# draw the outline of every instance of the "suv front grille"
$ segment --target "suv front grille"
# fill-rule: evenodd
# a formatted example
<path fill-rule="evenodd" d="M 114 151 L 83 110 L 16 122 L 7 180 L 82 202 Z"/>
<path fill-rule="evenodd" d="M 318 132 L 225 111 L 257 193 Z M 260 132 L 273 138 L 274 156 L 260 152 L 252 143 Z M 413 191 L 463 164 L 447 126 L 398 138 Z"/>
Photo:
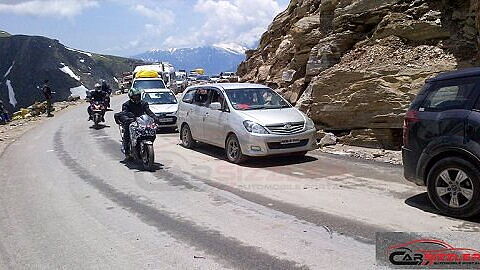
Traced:
<path fill-rule="evenodd" d="M 267 130 L 271 133 L 274 134 L 283 135 L 287 135 L 299 133 L 304 130 L 304 122 L 296 122 L 294 123 L 287 123 L 274 125 L 270 125 L 266 126 Z"/>

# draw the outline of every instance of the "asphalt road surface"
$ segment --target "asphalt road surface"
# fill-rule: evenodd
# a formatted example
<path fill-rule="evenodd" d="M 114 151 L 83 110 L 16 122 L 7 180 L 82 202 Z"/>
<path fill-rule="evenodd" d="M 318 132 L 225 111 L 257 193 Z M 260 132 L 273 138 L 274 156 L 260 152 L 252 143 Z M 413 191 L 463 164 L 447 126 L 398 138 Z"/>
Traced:
<path fill-rule="evenodd" d="M 421 232 L 480 232 L 479 220 L 459 220 L 438 215 L 428 202 L 425 189 L 409 184 L 402 178 L 402 168 L 312 152 L 305 158 L 267 158 L 255 159 L 240 167 L 226 162 L 221 149 L 203 145 L 192 151 L 179 146 L 178 133 L 160 133 L 155 144 L 157 168 L 155 172 L 142 172 L 135 163 L 125 163 L 120 149 L 120 136 L 111 111 L 107 115 L 107 126 L 99 130 L 92 129 L 87 121 L 86 104 L 57 114 L 53 119 L 36 127 L 8 147 L 0 158 L 0 269 L 265 269 L 372 269 L 375 265 L 375 232 L 398 231 Z M 125 96 L 113 98 L 114 109 L 118 111 Z"/>

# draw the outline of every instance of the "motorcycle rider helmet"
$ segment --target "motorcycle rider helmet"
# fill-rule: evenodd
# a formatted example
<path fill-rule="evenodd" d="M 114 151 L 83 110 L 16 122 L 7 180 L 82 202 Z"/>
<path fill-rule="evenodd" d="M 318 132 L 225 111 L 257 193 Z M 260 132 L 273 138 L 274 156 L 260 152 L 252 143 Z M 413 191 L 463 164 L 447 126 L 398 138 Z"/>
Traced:
<path fill-rule="evenodd" d="M 141 100 L 141 90 L 139 89 L 131 88 L 128 93 L 130 100 L 134 103 L 139 103 Z"/>
<path fill-rule="evenodd" d="M 98 83 L 96 83 L 94 87 L 96 91 L 97 90 L 100 90 L 101 89 L 101 85 Z"/>

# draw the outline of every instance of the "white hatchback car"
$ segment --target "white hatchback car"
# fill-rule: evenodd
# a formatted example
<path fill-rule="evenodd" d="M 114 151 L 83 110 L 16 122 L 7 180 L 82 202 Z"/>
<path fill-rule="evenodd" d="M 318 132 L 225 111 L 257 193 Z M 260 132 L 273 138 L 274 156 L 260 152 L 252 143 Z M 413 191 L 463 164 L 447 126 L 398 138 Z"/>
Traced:
<path fill-rule="evenodd" d="M 159 128 L 176 128 L 177 124 L 177 119 L 176 114 L 178 107 L 178 103 L 176 98 L 174 94 L 171 90 L 167 89 L 144 89 L 142 95 L 142 100 L 146 101 L 149 105 L 150 110 L 154 113 L 159 116 L 166 116 L 159 119 Z"/>
<path fill-rule="evenodd" d="M 181 141 L 184 147 L 191 148 L 195 146 L 195 142 L 198 141 L 224 148 L 229 162 L 240 163 L 250 156 L 262 156 L 291 153 L 297 155 L 305 155 L 308 151 L 318 148 L 315 137 L 316 131 L 313 121 L 289 103 L 273 90 L 263 85 L 239 83 L 227 83 L 223 84 L 200 85 L 187 88 L 183 94 L 177 113 Z"/>

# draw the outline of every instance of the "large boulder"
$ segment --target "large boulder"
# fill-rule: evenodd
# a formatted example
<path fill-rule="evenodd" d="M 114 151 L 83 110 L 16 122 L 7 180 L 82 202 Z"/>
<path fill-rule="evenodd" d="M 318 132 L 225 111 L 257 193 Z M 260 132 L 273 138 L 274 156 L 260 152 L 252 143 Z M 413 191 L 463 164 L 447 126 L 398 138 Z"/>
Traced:
<path fill-rule="evenodd" d="M 480 0 L 417 0 L 413 1 L 395 0 L 292 0 L 286 10 L 277 16 L 261 39 L 259 48 L 249 53 L 246 60 L 239 68 L 243 81 L 261 82 L 272 86 L 288 100 L 310 116 L 318 127 L 339 136 L 339 141 L 349 144 L 398 149 L 401 143 L 401 130 L 404 115 L 412 99 L 422 87 L 426 79 L 440 72 L 479 64 Z"/>

